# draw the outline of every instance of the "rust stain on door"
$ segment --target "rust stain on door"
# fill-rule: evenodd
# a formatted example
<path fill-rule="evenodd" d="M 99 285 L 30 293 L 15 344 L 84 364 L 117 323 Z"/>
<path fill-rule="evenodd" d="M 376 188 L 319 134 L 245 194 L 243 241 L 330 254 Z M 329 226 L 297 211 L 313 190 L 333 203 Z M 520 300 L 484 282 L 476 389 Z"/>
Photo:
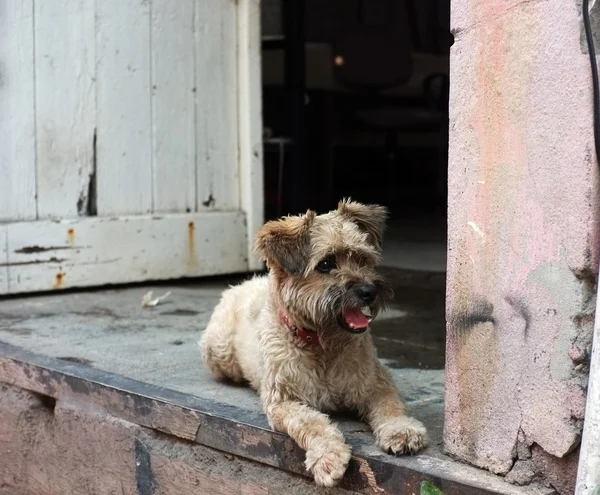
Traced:
<path fill-rule="evenodd" d="M 55 281 L 53 285 L 53 289 L 60 289 L 62 286 L 64 281 L 65 273 L 61 272 L 58 272 L 55 277 Z"/>
<path fill-rule="evenodd" d="M 69 228 L 67 231 L 67 240 L 68 244 L 72 247 L 74 247 L 75 243 L 75 232 L 74 228 Z"/>
<path fill-rule="evenodd" d="M 195 241 L 195 225 L 193 221 L 188 222 L 187 243 L 187 263 L 190 269 L 194 270 L 197 266 L 197 261 Z"/>

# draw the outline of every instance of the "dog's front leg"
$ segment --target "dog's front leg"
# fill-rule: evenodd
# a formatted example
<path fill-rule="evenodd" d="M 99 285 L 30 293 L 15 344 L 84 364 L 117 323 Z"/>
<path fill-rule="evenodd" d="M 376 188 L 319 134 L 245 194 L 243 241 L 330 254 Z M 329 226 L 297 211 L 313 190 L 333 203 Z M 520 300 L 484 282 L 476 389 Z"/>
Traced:
<path fill-rule="evenodd" d="M 378 371 L 378 378 L 377 383 L 366 401 L 363 409 L 366 418 L 372 429 L 378 445 L 385 451 L 396 455 L 416 453 L 427 445 L 427 434 L 424 425 L 419 421 L 409 416 L 400 395 L 387 371 L 380 367 Z"/>
<path fill-rule="evenodd" d="M 346 444 L 343 436 L 339 429 L 332 424 L 326 415 L 304 404 L 294 401 L 276 401 L 267 404 L 265 408 L 270 425 L 273 429 L 288 434 L 306 453 L 305 465 L 308 471 L 312 473 L 317 485 L 330 487 L 335 485 L 343 477 L 351 456 L 351 447 Z"/>

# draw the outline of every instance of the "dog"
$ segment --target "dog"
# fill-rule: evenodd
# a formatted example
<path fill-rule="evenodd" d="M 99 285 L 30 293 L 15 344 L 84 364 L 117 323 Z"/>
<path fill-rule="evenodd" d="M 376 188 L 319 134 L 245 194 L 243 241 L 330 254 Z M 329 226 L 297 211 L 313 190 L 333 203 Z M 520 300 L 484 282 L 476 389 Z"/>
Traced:
<path fill-rule="evenodd" d="M 381 257 L 382 238 L 387 216 L 387 209 L 378 205 L 365 205 L 348 199 L 340 202 L 337 209 L 320 216 L 310 209 L 303 215 L 286 217 L 266 223 L 256 235 L 255 248 L 270 272 L 225 290 L 199 341 L 203 362 L 215 378 L 248 384 L 258 392 L 271 428 L 289 435 L 306 452 L 305 465 L 318 486 L 334 486 L 342 479 L 351 457 L 351 449 L 338 429 L 327 416 L 329 412 L 354 410 L 371 426 L 377 443 L 384 451 L 394 454 L 414 454 L 427 445 L 427 433 L 423 424 L 410 416 L 387 370 L 379 363 L 369 330 L 369 324 L 394 296 L 376 269 Z"/>

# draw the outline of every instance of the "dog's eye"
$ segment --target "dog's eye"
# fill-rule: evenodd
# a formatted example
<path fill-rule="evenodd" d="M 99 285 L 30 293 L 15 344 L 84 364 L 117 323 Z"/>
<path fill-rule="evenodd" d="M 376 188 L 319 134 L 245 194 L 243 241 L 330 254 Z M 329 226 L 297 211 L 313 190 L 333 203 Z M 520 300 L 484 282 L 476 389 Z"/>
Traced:
<path fill-rule="evenodd" d="M 317 266 L 317 270 L 322 273 L 328 273 L 332 270 L 336 268 L 336 263 L 334 258 L 330 257 L 320 261 Z"/>

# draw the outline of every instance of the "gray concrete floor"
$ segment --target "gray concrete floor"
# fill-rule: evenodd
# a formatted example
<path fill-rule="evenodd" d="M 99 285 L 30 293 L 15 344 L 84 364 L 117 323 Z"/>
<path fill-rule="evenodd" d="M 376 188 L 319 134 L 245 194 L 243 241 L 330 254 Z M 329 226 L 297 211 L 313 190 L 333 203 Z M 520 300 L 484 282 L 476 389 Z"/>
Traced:
<path fill-rule="evenodd" d="M 446 217 L 414 215 L 403 218 L 398 218 L 390 220 L 385 236 L 383 254 L 383 265 L 388 267 L 438 273 L 444 273 L 446 269 Z"/>
<path fill-rule="evenodd" d="M 201 364 L 196 343 L 222 291 L 227 285 L 227 280 L 216 280 L 199 284 L 147 286 L 109 290 L 75 292 L 8 299 L 0 302 L 0 340 L 47 356 L 71 360 L 152 384 L 199 396 L 212 398 L 230 404 L 250 408 L 259 407 L 256 398 L 249 390 L 225 386 L 212 380 Z M 410 294 L 410 298 L 391 308 L 374 322 L 373 335 L 383 361 L 389 365 L 408 403 L 443 402 L 443 316 L 439 294 L 434 297 Z M 154 308 L 141 308 L 142 297 L 152 288 L 156 297 L 170 290 L 172 295 Z"/>
<path fill-rule="evenodd" d="M 395 301 L 386 314 L 376 320 L 372 326 L 373 339 L 378 350 L 379 357 L 392 369 L 433 369 L 444 370 L 445 340 L 445 292 L 443 287 L 427 289 L 416 287 L 408 287 L 396 286 L 395 291 Z"/>

